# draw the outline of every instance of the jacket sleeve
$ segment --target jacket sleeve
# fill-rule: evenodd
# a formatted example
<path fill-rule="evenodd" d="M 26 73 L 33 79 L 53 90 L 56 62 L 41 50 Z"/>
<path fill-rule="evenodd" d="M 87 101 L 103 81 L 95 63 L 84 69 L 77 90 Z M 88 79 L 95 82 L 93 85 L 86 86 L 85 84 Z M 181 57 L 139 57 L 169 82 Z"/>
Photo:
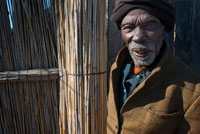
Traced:
<path fill-rule="evenodd" d="M 177 134 L 200 134 L 200 95 L 192 104 L 189 108 L 184 115 L 184 117 L 182 121 L 180 123 L 179 129 L 179 133 Z"/>

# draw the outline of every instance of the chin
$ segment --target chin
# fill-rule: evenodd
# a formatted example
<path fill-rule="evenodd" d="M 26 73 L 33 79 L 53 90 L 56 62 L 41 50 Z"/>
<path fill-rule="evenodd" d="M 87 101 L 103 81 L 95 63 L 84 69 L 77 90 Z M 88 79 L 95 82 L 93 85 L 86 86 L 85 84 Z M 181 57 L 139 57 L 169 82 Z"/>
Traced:
<path fill-rule="evenodd" d="M 135 66 L 142 67 L 150 65 L 152 63 L 140 62 L 134 62 Z"/>
<path fill-rule="evenodd" d="M 152 64 L 154 61 L 156 57 L 156 53 L 155 52 L 153 53 L 148 53 L 150 54 L 143 58 L 139 57 L 138 58 L 135 54 L 134 56 L 134 53 L 132 53 L 130 54 L 134 62 L 134 65 L 140 67 L 144 66 L 148 66 Z"/>
<path fill-rule="evenodd" d="M 144 66 L 148 66 L 152 64 L 155 58 L 141 59 L 132 58 L 134 62 L 135 66 L 142 67 Z"/>

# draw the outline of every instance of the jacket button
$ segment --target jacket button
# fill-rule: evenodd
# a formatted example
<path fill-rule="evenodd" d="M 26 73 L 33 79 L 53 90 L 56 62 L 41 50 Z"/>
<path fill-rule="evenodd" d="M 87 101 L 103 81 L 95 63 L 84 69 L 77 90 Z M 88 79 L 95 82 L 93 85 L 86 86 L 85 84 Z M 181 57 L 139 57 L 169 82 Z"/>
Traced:
<path fill-rule="evenodd" d="M 118 129 L 118 124 L 115 124 L 115 128 Z"/>

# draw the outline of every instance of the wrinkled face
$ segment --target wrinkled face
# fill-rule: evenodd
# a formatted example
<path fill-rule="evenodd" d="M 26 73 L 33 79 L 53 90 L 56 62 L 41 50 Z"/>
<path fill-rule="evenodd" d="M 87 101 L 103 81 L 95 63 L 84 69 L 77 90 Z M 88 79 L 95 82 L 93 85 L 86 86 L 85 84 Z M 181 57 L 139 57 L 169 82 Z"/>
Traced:
<path fill-rule="evenodd" d="M 164 26 L 157 17 L 153 16 L 146 11 L 141 9 L 135 9 L 130 12 L 126 15 L 122 21 L 121 28 L 121 33 L 123 41 L 125 42 L 129 50 L 129 52 L 134 62 L 135 66 L 139 66 L 139 67 L 143 66 L 147 66 L 153 63 L 154 60 L 158 54 L 162 45 L 164 32 Z"/>

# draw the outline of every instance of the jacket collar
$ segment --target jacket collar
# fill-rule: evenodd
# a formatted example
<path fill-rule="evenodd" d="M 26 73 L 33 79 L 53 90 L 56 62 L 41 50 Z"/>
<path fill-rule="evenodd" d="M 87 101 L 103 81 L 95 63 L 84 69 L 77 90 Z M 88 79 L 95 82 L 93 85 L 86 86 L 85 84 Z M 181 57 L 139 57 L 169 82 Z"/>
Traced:
<path fill-rule="evenodd" d="M 119 66 L 123 65 L 128 54 L 129 55 L 130 55 L 128 49 L 126 45 L 122 47 L 118 53 L 118 56 L 117 54 L 115 62 L 117 66 Z"/>

